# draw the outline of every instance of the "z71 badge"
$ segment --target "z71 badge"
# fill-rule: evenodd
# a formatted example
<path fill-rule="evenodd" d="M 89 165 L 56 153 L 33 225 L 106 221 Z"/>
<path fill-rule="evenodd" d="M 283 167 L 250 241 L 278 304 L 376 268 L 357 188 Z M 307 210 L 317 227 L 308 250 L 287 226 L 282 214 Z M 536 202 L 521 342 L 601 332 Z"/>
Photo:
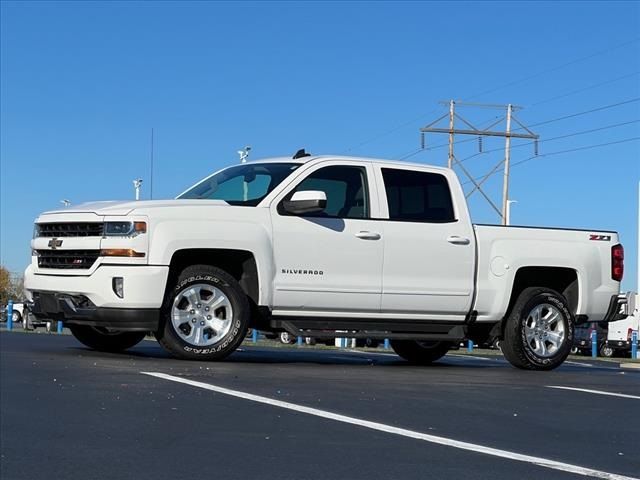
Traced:
<path fill-rule="evenodd" d="M 606 235 L 590 234 L 590 236 L 589 240 L 596 241 L 611 241 L 611 237 L 610 235 Z"/>

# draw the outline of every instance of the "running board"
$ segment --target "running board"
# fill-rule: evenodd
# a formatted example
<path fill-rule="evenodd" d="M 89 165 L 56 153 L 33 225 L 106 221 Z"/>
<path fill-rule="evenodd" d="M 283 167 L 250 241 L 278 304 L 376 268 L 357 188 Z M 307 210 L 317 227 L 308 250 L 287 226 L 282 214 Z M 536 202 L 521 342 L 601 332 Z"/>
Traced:
<path fill-rule="evenodd" d="M 458 342 L 464 340 L 467 334 L 465 325 L 449 323 L 437 323 L 430 321 L 391 322 L 373 321 L 369 319 L 343 319 L 274 317 L 270 321 L 270 327 L 277 330 L 284 330 L 294 336 L 307 337 L 338 338 L 342 337 L 355 338 L 390 339 L 435 340 Z"/>

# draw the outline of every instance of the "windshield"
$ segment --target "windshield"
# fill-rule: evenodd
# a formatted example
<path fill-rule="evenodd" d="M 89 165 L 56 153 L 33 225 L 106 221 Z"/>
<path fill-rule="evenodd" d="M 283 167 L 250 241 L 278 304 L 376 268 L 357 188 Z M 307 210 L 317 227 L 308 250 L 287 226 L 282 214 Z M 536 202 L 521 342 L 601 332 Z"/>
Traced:
<path fill-rule="evenodd" d="M 255 206 L 263 199 L 279 184 L 301 165 L 297 163 L 259 163 L 257 164 L 243 164 L 225 169 L 205 179 L 178 197 L 180 199 L 203 199 L 222 200 L 232 205 L 243 206 Z"/>

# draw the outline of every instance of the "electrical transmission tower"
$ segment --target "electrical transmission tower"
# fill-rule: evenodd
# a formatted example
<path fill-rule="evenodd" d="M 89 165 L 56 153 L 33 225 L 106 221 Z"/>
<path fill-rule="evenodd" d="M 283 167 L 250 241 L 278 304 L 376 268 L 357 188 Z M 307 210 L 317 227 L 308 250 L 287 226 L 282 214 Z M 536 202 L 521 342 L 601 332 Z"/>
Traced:
<path fill-rule="evenodd" d="M 537 142 L 539 137 L 514 117 L 513 112 L 521 108 L 511 104 L 505 105 L 497 105 L 457 102 L 451 100 L 447 102 L 439 102 L 449 106 L 449 112 L 440 117 L 428 125 L 420 129 L 421 134 L 422 148 L 425 148 L 425 133 L 444 133 L 449 135 L 449 141 L 448 168 L 458 166 L 475 186 L 467 195 L 467 199 L 477 190 L 489 203 L 502 219 L 502 225 L 509 225 L 509 184 L 511 149 L 511 138 L 530 139 L 534 141 L 535 154 L 537 155 Z M 497 164 L 492 170 L 479 181 L 476 180 L 456 157 L 454 153 L 454 135 L 472 135 L 478 137 L 480 153 L 482 150 L 482 137 L 505 137 L 505 148 L 504 159 Z M 500 109 L 506 110 L 506 115 L 485 128 L 478 128 L 458 114 L 455 109 L 456 105 Z M 503 182 L 502 209 L 498 208 L 494 202 L 482 188 L 482 184 L 490 177 L 499 170 L 503 164 Z M 494 131 L 490 129 L 501 123 L 506 118 L 506 126 L 504 131 Z M 437 128 L 435 125 L 448 117 L 449 123 L 447 128 Z M 524 133 L 515 133 L 512 129 L 512 122 L 520 126 L 517 130 L 524 130 Z M 463 123 L 467 128 L 455 128 L 456 119 Z"/>

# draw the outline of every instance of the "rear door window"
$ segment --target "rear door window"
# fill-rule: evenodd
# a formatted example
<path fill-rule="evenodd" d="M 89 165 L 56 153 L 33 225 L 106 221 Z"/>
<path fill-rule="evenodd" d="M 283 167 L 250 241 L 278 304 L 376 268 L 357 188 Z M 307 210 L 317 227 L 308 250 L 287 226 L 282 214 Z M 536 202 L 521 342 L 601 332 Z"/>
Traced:
<path fill-rule="evenodd" d="M 382 168 L 382 172 L 389 210 L 389 219 L 397 221 L 434 223 L 446 223 L 456 221 L 451 194 L 447 180 L 443 175 L 435 173 L 413 171 L 400 169 Z"/>

